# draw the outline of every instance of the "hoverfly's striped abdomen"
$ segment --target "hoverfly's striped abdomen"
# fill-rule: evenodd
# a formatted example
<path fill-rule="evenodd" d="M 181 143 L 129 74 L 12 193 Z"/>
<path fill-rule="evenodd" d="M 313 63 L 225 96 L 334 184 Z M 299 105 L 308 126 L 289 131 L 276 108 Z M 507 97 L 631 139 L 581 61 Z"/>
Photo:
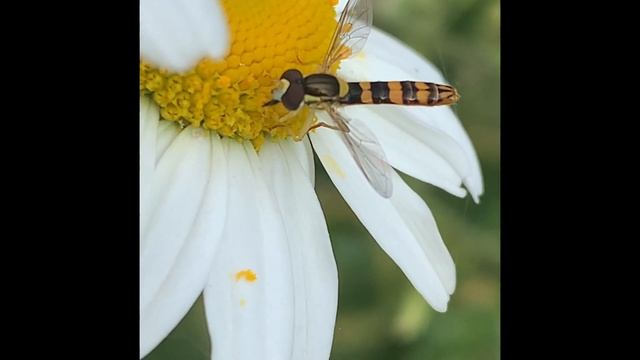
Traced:
<path fill-rule="evenodd" d="M 385 104 L 408 105 L 436 106 L 441 105 L 449 105 L 458 101 L 459 95 L 453 86 L 425 82 L 403 81 L 391 81 L 387 82 L 352 82 L 348 83 L 349 89 L 348 93 L 339 99 L 341 104 Z"/>

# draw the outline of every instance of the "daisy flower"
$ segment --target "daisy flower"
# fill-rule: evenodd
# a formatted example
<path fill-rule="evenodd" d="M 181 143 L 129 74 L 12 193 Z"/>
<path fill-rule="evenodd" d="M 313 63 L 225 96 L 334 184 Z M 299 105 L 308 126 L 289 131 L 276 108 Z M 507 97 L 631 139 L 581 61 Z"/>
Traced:
<path fill-rule="evenodd" d="M 264 107 L 284 70 L 297 69 L 306 75 L 316 72 L 323 60 L 336 25 L 336 0 L 141 0 L 140 121 L 140 204 L 141 358 L 155 348 L 182 319 L 199 295 L 203 294 L 213 359 L 329 359 L 338 300 L 338 274 L 323 213 L 314 190 L 314 150 L 339 192 L 384 251 L 397 263 L 414 287 L 435 310 L 443 312 L 455 287 L 455 266 L 426 203 L 393 171 L 392 176 L 393 196 L 382 198 L 369 184 L 337 131 L 320 127 L 298 142 L 291 136 L 304 126 L 308 108 L 292 116 L 282 104 Z M 351 126 L 371 131 L 377 137 L 390 165 L 400 171 L 463 198 L 468 192 L 477 203 L 483 189 L 480 167 L 473 146 L 455 114 L 447 107 L 375 106 L 347 107 L 341 111 L 355 121 Z M 373 28 L 363 52 L 331 68 L 346 81 L 398 80 L 409 79 L 446 83 L 439 72 L 423 58 L 387 34 Z"/>

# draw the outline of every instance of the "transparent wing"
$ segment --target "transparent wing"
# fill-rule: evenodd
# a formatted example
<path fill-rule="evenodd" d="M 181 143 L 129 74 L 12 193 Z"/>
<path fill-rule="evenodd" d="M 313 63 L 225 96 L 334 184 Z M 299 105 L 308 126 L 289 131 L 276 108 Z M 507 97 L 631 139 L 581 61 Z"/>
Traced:
<path fill-rule="evenodd" d="M 343 138 L 352 156 L 370 184 L 379 194 L 385 198 L 391 197 L 393 188 L 392 185 L 392 175 L 393 170 L 387 161 L 383 150 L 374 134 L 367 129 L 362 127 L 349 126 L 350 120 L 342 116 L 334 108 L 329 108 L 328 113 L 339 128 L 342 129 Z"/>
<path fill-rule="evenodd" d="M 349 0 L 345 6 L 342 12 L 339 20 L 326 56 L 320 69 L 320 73 L 325 73 L 336 62 L 356 54 L 363 48 L 371 31 L 373 16 L 371 2 L 370 0 Z"/>

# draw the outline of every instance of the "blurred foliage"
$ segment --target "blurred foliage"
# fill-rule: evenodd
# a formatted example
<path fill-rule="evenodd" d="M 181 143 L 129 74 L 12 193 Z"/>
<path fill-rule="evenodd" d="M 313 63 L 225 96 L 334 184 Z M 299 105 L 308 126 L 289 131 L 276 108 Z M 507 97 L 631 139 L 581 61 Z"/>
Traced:
<path fill-rule="evenodd" d="M 321 165 L 317 162 L 317 191 L 326 216 L 340 277 L 339 304 L 332 356 L 334 360 L 385 359 L 487 360 L 500 358 L 499 316 L 500 224 L 500 148 L 499 69 L 500 65 L 499 44 L 500 10 L 498 0 L 376 0 L 374 25 L 395 36 L 425 56 L 441 70 L 447 80 L 458 88 L 463 96 L 455 110 L 466 128 L 479 154 L 485 182 L 485 192 L 478 206 L 468 198 L 460 199 L 434 187 L 404 176 L 410 186 L 420 194 L 430 207 L 457 267 L 457 287 L 445 314 L 436 313 L 416 292 L 399 269 L 377 245 L 332 185 Z M 202 303 L 200 299 L 189 314 L 164 342 L 146 360 L 172 359 L 209 359 L 209 345 Z"/>

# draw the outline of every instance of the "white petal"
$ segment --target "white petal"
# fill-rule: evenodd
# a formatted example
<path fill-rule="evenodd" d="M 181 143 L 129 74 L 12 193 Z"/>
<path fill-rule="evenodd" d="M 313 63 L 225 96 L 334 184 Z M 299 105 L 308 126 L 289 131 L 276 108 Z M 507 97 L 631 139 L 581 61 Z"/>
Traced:
<path fill-rule="evenodd" d="M 141 313 L 155 299 L 157 293 L 168 276 L 192 228 L 202 201 L 206 185 L 209 179 L 211 155 L 211 144 L 210 137 L 204 135 L 202 130 L 187 128 L 177 138 L 157 166 L 151 186 L 150 204 L 147 211 L 141 213 L 141 227 L 144 235 L 142 249 L 140 256 L 141 276 L 141 296 L 140 301 Z M 144 345 L 148 342 L 143 341 L 144 348 L 156 346 Z"/>
<path fill-rule="evenodd" d="M 192 203 L 183 203 L 178 199 L 172 202 L 166 202 L 161 206 L 172 206 L 168 211 L 190 213 L 196 204 L 197 208 L 197 216 L 190 226 L 186 220 L 185 225 L 190 229 L 185 241 L 183 232 L 175 232 L 175 236 L 149 239 L 150 246 L 157 246 L 156 251 L 147 251 L 142 270 L 143 274 L 142 291 L 143 296 L 148 296 L 157 278 L 163 282 L 150 300 L 145 299 L 141 313 L 141 356 L 147 355 L 182 319 L 204 288 L 208 278 L 215 250 L 220 239 L 225 220 L 227 179 L 227 170 L 226 159 L 221 142 L 217 135 L 204 133 L 211 140 L 192 139 L 188 133 L 192 130 L 188 129 L 176 140 L 175 147 L 170 148 L 167 155 L 160 164 L 159 168 L 176 156 L 175 151 L 185 151 L 180 142 L 190 143 L 195 149 L 210 154 L 210 164 L 192 160 L 194 165 L 199 164 L 203 167 L 204 171 L 186 167 L 176 168 L 176 172 L 184 171 L 183 175 L 173 178 L 178 189 L 163 189 L 169 192 L 178 192 L 190 191 L 195 194 L 199 193 L 202 172 L 210 172 L 204 192 L 201 205 L 199 200 L 186 196 L 184 200 Z M 181 227 L 179 216 L 175 219 L 163 218 L 168 222 L 156 225 L 167 233 L 173 233 L 173 225 Z M 198 158 L 199 154 L 187 153 L 181 158 L 182 162 L 189 162 L 189 157 Z M 148 257 L 156 255 L 165 258 L 160 262 L 156 262 Z M 191 176 L 198 178 L 191 181 L 187 179 Z M 200 146 L 210 144 L 210 147 Z M 171 267 L 167 273 L 167 266 Z"/>
<path fill-rule="evenodd" d="M 373 28 L 363 51 L 365 59 L 371 56 L 383 61 L 388 64 L 396 65 L 411 75 L 411 79 L 418 81 L 426 81 L 440 83 L 447 83 L 439 70 L 421 55 L 394 37 L 379 29 Z"/>
<path fill-rule="evenodd" d="M 250 144 L 241 144 L 224 138 L 223 143 L 226 149 L 229 166 L 229 177 L 227 219 L 222 240 L 213 261 L 209 282 L 204 292 L 205 311 L 212 341 L 212 358 L 218 360 L 243 359 L 291 359 L 294 325 L 293 280 L 290 255 L 286 237 L 286 233 L 276 201 L 266 186 L 256 153 Z"/>
<path fill-rule="evenodd" d="M 411 80 L 447 83 L 435 67 L 414 51 L 392 37 L 374 28 L 361 56 L 357 56 L 341 63 L 339 75 L 347 80 L 355 81 L 370 80 Z M 464 153 L 464 157 L 445 158 L 454 168 L 477 203 L 483 191 L 483 182 L 478 157 L 469 138 L 457 117 L 452 111 L 450 107 L 418 107 L 379 105 L 371 108 L 377 112 L 397 126 L 404 126 L 409 133 L 430 131 L 418 129 L 427 127 L 445 134 L 452 139 Z M 423 167 L 422 163 L 414 165 L 414 169 L 400 169 L 417 178 L 423 178 L 420 174 L 414 172 L 419 171 Z M 432 149 L 442 156 L 447 155 L 439 149 Z M 405 124 L 407 118 L 413 119 L 412 124 Z M 375 124 L 372 128 L 374 133 L 381 130 L 375 129 Z M 422 139 L 415 134 L 418 141 Z"/>
<path fill-rule="evenodd" d="M 223 58 L 227 54 L 229 46 L 229 36 L 226 17 L 218 0 L 140 0 L 140 47 L 141 57 L 157 66 L 178 72 L 187 70 L 192 67 L 200 60 L 205 57 L 216 59 Z"/>
<path fill-rule="evenodd" d="M 331 179 L 351 208 L 381 247 L 399 266 L 414 286 L 436 311 L 446 311 L 448 300 L 455 287 L 455 267 L 438 231 L 435 221 L 431 213 L 420 197 L 411 190 L 398 175 L 394 173 L 392 198 L 388 199 L 380 197 L 367 182 L 336 131 L 320 128 L 316 133 L 311 135 L 313 146 Z"/>
<path fill-rule="evenodd" d="M 449 107 L 427 108 L 412 107 L 408 108 L 396 108 L 388 107 L 379 112 L 384 118 L 398 118 L 411 119 L 402 126 L 417 136 L 422 133 L 441 133 L 442 144 L 437 144 L 429 139 L 429 144 L 452 164 L 462 178 L 464 184 L 476 203 L 480 202 L 478 197 L 483 194 L 484 188 L 480 165 L 477 155 L 469 138 L 456 116 Z M 452 139 L 463 152 L 465 161 L 460 155 L 452 156 L 445 151 L 454 151 L 452 147 L 443 143 L 450 141 L 444 138 Z"/>
<path fill-rule="evenodd" d="M 332 343 L 338 299 L 338 277 L 328 232 L 320 205 L 306 171 L 300 164 L 296 156 L 306 145 L 299 143 L 283 142 L 279 144 L 267 143 L 261 149 L 260 156 L 265 174 L 277 199 L 280 210 L 284 217 L 289 249 L 293 268 L 295 324 L 293 353 L 290 359 L 325 360 L 329 358 Z"/>
<path fill-rule="evenodd" d="M 289 142 L 283 143 L 286 148 L 294 153 L 299 165 L 303 168 L 308 177 L 311 181 L 313 187 L 315 184 L 315 166 L 313 152 L 309 139 L 305 136 L 300 142 L 293 143 Z M 301 144 L 301 146 L 297 146 L 297 144 Z"/>
<path fill-rule="evenodd" d="M 158 242 L 173 242 L 172 238 L 185 238 L 197 213 L 209 174 L 210 154 L 210 138 L 203 130 L 186 128 L 171 145 L 164 156 L 156 167 L 150 188 L 150 198 L 148 210 L 141 213 L 141 226 L 144 236 L 143 256 L 149 247 L 148 241 L 153 240 L 153 252 L 159 248 Z"/>
<path fill-rule="evenodd" d="M 353 107 L 342 110 L 345 115 L 352 119 L 352 126 L 367 126 L 376 136 L 381 145 L 390 164 L 395 168 L 425 182 L 435 185 L 459 197 L 464 197 L 467 193 L 462 187 L 462 177 L 469 172 L 465 154 L 461 147 L 451 138 L 439 130 L 417 124 L 409 117 L 389 113 L 392 109 L 388 106 L 380 106 L 376 107 Z"/>
<path fill-rule="evenodd" d="M 159 112 L 157 106 L 148 98 L 144 96 L 140 96 L 140 211 L 144 213 L 149 206 L 149 202 L 151 187 L 155 165 L 156 140 L 159 118 Z M 141 250 L 143 245 L 143 233 L 141 228 L 140 241 Z"/>
<path fill-rule="evenodd" d="M 175 121 L 160 120 L 158 127 L 158 130 L 156 142 L 156 155 L 155 160 L 157 164 L 160 159 L 170 145 L 180 132 L 180 125 Z"/>

